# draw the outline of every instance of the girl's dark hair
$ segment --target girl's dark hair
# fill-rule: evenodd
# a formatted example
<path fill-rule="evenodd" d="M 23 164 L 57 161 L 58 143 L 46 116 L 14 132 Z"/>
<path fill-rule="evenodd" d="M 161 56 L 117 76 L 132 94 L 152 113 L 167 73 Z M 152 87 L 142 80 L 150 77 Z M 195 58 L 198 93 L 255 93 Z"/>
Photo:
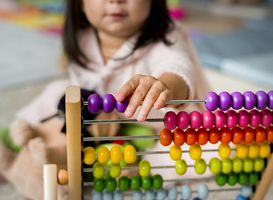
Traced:
<path fill-rule="evenodd" d="M 82 12 L 83 4 L 82 0 L 67 0 L 64 28 L 63 39 L 63 44 L 65 52 L 67 55 L 69 60 L 85 68 L 89 60 L 81 49 L 77 40 L 78 32 L 87 28 L 93 27 L 88 21 L 83 11 Z M 166 0 L 151 0 L 151 10 L 150 15 L 142 28 L 140 35 L 131 53 L 127 57 L 135 52 L 138 48 L 143 47 L 149 44 L 157 41 L 161 41 L 168 46 L 172 44 L 171 42 L 166 39 L 166 34 L 174 28 L 174 24 L 169 15 L 166 3 Z"/>

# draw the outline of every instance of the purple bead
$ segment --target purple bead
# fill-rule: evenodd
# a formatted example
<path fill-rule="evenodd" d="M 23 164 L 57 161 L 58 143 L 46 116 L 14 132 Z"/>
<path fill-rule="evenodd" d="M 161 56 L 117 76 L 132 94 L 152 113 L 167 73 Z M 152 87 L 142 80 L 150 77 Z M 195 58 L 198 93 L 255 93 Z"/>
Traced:
<path fill-rule="evenodd" d="M 88 98 L 88 109 L 90 113 L 95 114 L 99 113 L 101 110 L 102 103 L 101 100 L 100 96 L 97 94 L 91 94 Z"/>
<path fill-rule="evenodd" d="M 245 126 L 249 125 L 250 121 L 250 114 L 245 110 L 241 110 L 238 112 L 239 122 L 239 126 L 242 127 L 247 127 Z"/>
<path fill-rule="evenodd" d="M 221 92 L 219 95 L 219 101 L 220 99 L 219 108 L 223 111 L 224 111 L 228 110 L 231 106 L 232 100 L 230 94 L 227 92 Z"/>
<path fill-rule="evenodd" d="M 231 95 L 232 101 L 232 108 L 236 110 L 241 109 L 244 105 L 244 101 L 245 103 L 244 97 L 241 93 L 237 92 L 233 92 Z"/>
<path fill-rule="evenodd" d="M 273 91 L 271 91 L 267 93 L 269 99 L 268 108 L 273 109 Z"/>
<path fill-rule="evenodd" d="M 129 100 L 127 96 L 122 102 L 120 102 L 116 101 L 116 110 L 121 113 L 124 113 L 129 103 Z"/>
<path fill-rule="evenodd" d="M 259 111 L 255 110 L 252 110 L 249 112 L 250 116 L 250 124 L 252 127 L 256 127 L 261 124 L 261 113 Z"/>
<path fill-rule="evenodd" d="M 261 125 L 266 127 L 267 126 L 271 125 L 273 122 L 273 116 L 271 111 L 267 109 L 265 109 L 261 111 L 262 119 Z"/>
<path fill-rule="evenodd" d="M 170 111 L 166 113 L 164 117 L 164 121 L 165 127 L 166 128 L 170 130 L 172 130 L 176 128 L 177 126 L 177 117 L 176 113 L 172 112 L 174 111 Z"/>
<path fill-rule="evenodd" d="M 256 108 L 260 110 L 265 109 L 268 105 L 269 99 L 267 94 L 263 91 L 259 91 L 254 95 L 256 95 L 257 101 L 257 103 Z"/>
<path fill-rule="evenodd" d="M 256 105 L 257 100 L 256 96 L 253 92 L 249 91 L 245 92 L 243 95 L 245 100 L 245 104 L 244 105 L 245 109 L 249 110 L 253 109 Z"/>
<path fill-rule="evenodd" d="M 219 106 L 219 100 L 220 102 L 218 95 L 214 92 L 210 92 L 206 95 L 205 100 L 206 102 L 205 103 L 207 110 L 212 111 L 216 110 Z"/>
<path fill-rule="evenodd" d="M 187 112 L 183 111 L 180 111 L 177 116 L 178 122 L 178 128 L 183 129 L 189 128 L 188 127 L 190 123 L 190 118 Z"/>
<path fill-rule="evenodd" d="M 191 128 L 196 129 L 200 128 L 202 125 L 202 116 L 198 111 L 194 111 L 190 113 L 190 118 Z"/>
<path fill-rule="evenodd" d="M 112 94 L 105 94 L 102 99 L 103 111 L 106 113 L 110 113 L 114 111 L 116 103 L 116 101 Z"/>

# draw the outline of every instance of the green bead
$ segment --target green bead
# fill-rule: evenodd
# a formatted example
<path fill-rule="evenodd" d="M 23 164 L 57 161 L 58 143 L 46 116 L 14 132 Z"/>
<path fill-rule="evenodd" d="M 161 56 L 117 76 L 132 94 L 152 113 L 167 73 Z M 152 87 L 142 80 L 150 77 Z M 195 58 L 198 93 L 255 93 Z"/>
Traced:
<path fill-rule="evenodd" d="M 206 170 L 206 163 L 204 159 L 200 159 L 196 161 L 195 164 L 195 170 L 197 174 L 203 174 Z"/>
<path fill-rule="evenodd" d="M 253 171 L 254 172 L 250 172 L 249 175 L 248 179 L 249 183 L 249 184 L 253 185 L 256 184 L 259 179 L 259 177 L 258 173 Z"/>
<path fill-rule="evenodd" d="M 227 175 L 221 172 L 220 173 L 216 175 L 216 182 L 218 186 L 222 186 L 226 184 L 227 180 Z"/>
<path fill-rule="evenodd" d="M 244 184 L 248 183 L 248 174 L 243 171 L 239 173 L 238 176 L 238 183 L 241 185 L 246 185 Z"/>
<path fill-rule="evenodd" d="M 186 160 L 181 159 L 177 161 L 176 160 L 175 168 L 176 172 L 178 175 L 182 175 L 186 173 L 187 169 L 187 165 L 185 161 Z"/>
<path fill-rule="evenodd" d="M 227 181 L 230 186 L 233 186 L 237 183 L 238 179 L 237 174 L 233 172 L 232 172 L 228 174 L 228 180 Z"/>
<path fill-rule="evenodd" d="M 242 159 L 238 158 L 239 157 L 234 157 L 232 160 L 233 166 L 232 167 L 234 172 L 237 173 L 241 172 L 243 169 L 243 163 Z"/>
<path fill-rule="evenodd" d="M 243 159 L 243 168 L 246 173 L 250 173 L 253 169 L 253 164 L 254 166 L 253 161 L 251 158 L 247 157 Z"/>
<path fill-rule="evenodd" d="M 152 186 L 152 181 L 151 177 L 141 177 L 142 184 L 141 184 L 143 189 L 145 190 L 149 190 Z"/>
<path fill-rule="evenodd" d="M 254 171 L 259 172 L 261 172 L 264 168 L 264 159 L 260 157 L 256 157 L 254 160 Z"/>
<path fill-rule="evenodd" d="M 106 189 L 108 192 L 112 192 L 115 191 L 116 187 L 117 187 L 116 183 L 116 179 L 111 177 L 108 177 L 106 180 Z"/>
<path fill-rule="evenodd" d="M 139 163 L 139 173 L 141 177 L 146 177 L 150 176 L 150 173 L 151 169 L 150 164 L 149 162 L 145 160 L 141 160 Z"/>
<path fill-rule="evenodd" d="M 212 158 L 210 161 L 209 166 L 210 170 L 213 174 L 217 174 L 221 172 L 221 161 L 217 158 Z"/>
<path fill-rule="evenodd" d="M 119 178 L 118 183 L 119 189 L 122 191 L 127 191 L 128 190 L 130 185 L 129 184 L 130 181 L 128 177 L 124 176 L 123 176 Z"/>
<path fill-rule="evenodd" d="M 105 186 L 104 179 L 96 179 L 95 177 L 94 182 L 94 187 L 95 191 L 100 192 L 102 192 L 104 190 Z"/>
<path fill-rule="evenodd" d="M 132 190 L 138 190 L 140 188 L 141 184 L 140 178 L 136 175 L 132 175 L 134 176 L 131 176 L 130 181 L 130 186 Z"/>
<path fill-rule="evenodd" d="M 111 163 L 110 168 L 110 176 L 114 178 L 116 178 L 120 176 L 121 174 L 121 164 L 119 163 L 117 164 Z"/>
<path fill-rule="evenodd" d="M 93 174 L 95 178 L 100 179 L 104 177 L 105 173 L 105 169 L 104 164 L 99 163 L 101 162 L 96 162 L 93 166 Z"/>
<path fill-rule="evenodd" d="M 153 181 L 153 188 L 157 190 L 162 188 L 163 183 L 163 179 L 162 179 L 161 175 L 157 174 L 155 175 L 154 175 L 152 179 Z"/>
<path fill-rule="evenodd" d="M 223 159 L 221 163 L 222 165 L 222 172 L 226 174 L 229 174 L 232 170 L 232 162 L 229 158 L 227 159 Z"/>

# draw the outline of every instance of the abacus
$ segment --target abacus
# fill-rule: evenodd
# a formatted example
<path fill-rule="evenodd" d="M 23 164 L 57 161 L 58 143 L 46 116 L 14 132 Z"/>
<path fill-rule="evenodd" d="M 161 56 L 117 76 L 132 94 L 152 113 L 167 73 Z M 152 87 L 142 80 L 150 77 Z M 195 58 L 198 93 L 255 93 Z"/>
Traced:
<path fill-rule="evenodd" d="M 122 200 L 126 196 L 131 196 L 135 200 L 143 198 L 143 191 L 146 200 L 161 199 L 190 199 L 193 193 L 198 193 L 198 199 L 206 199 L 209 192 L 215 192 L 222 190 L 221 186 L 228 184 L 232 186 L 238 183 L 242 186 L 223 190 L 226 191 L 240 190 L 241 194 L 237 196 L 236 200 L 250 198 L 256 200 L 263 199 L 273 179 L 273 160 L 271 156 L 273 136 L 273 116 L 272 112 L 273 104 L 273 90 L 267 93 L 260 91 L 255 94 L 251 92 L 246 92 L 242 94 L 235 92 L 231 94 L 223 92 L 218 95 L 213 92 L 207 93 L 205 100 L 175 100 L 167 103 L 205 103 L 207 110 L 201 113 L 194 111 L 189 114 L 183 111 L 176 114 L 168 111 L 163 119 L 147 119 L 146 122 L 164 122 L 165 128 L 161 130 L 159 135 L 149 136 L 131 136 L 97 137 L 82 138 L 80 133 L 83 124 L 96 123 L 137 123 L 135 119 L 90 121 L 81 119 L 81 107 L 87 105 L 90 112 L 97 113 L 103 108 L 104 112 L 111 112 L 116 108 L 120 112 L 124 112 L 128 104 L 128 99 L 121 103 L 115 102 L 113 96 L 108 94 L 101 99 L 98 95 L 89 96 L 87 103 L 82 101 L 79 86 L 68 86 L 66 91 L 67 152 L 68 170 L 59 172 L 58 184 L 68 184 L 69 190 L 69 198 L 73 200 L 85 198 Z M 137 152 L 133 145 L 129 145 L 124 148 L 123 153 L 119 146 L 113 146 L 110 150 L 105 147 L 98 148 L 97 154 L 92 147 L 87 147 L 82 151 L 82 141 L 120 140 L 141 139 L 158 139 L 163 146 L 171 146 L 169 152 Z M 176 186 L 172 186 L 167 189 L 162 188 L 163 182 L 194 181 L 200 181 L 201 179 L 182 179 L 188 167 L 194 167 L 197 174 L 204 174 L 208 165 L 213 177 L 202 180 L 208 180 L 215 179 L 220 190 L 210 189 L 204 184 L 199 185 L 197 191 L 192 191 L 189 185 L 183 185 L 178 193 Z M 175 166 L 168 166 L 152 167 L 147 160 L 141 160 L 137 167 L 121 167 L 120 163 L 123 156 L 126 163 L 130 164 L 135 162 L 137 155 L 169 153 L 172 160 L 176 161 Z M 44 167 L 45 171 L 45 200 L 52 200 L 57 199 L 56 191 L 57 177 L 56 166 L 49 165 Z M 182 175 L 180 180 L 163 180 L 159 174 L 149 176 L 152 168 L 175 168 L 177 174 Z M 212 158 L 208 164 L 201 158 L 202 154 L 201 146 L 208 143 L 215 144 L 220 141 L 219 150 L 203 150 L 203 152 L 218 151 L 220 158 Z M 191 146 L 187 152 L 196 163 L 192 166 L 187 164 L 182 158 L 181 146 L 185 143 Z M 140 176 L 119 177 L 122 170 L 138 170 Z M 91 183 L 82 183 L 82 173 L 93 173 L 95 180 Z M 94 185 L 92 195 L 82 195 L 82 186 Z M 82 162 L 88 165 L 93 164 L 93 168 L 82 169 Z M 106 171 L 110 171 L 110 175 L 105 181 L 103 178 Z M 112 163 L 108 170 L 104 166 L 110 159 Z M 231 151 L 236 151 L 236 156 L 230 160 Z M 236 145 L 235 150 L 230 147 L 230 142 Z M 246 110 L 235 111 L 244 107 Z M 231 106 L 235 110 L 230 110 Z M 118 177 L 118 185 L 116 180 Z"/>

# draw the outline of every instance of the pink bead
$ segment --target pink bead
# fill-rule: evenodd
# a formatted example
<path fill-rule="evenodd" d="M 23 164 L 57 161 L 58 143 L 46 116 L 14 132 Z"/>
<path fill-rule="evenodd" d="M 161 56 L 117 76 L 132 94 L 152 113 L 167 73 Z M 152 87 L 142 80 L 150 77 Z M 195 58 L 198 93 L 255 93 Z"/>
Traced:
<path fill-rule="evenodd" d="M 222 111 L 220 110 L 216 110 L 218 111 L 215 111 L 214 116 L 215 114 L 215 127 L 218 128 L 222 128 L 225 124 L 226 126 L 226 120 L 227 122 L 226 118 L 226 114 Z"/>
<path fill-rule="evenodd" d="M 185 111 L 180 111 L 178 114 L 178 128 L 183 129 L 189 128 L 188 127 L 190 123 L 190 118 L 188 114 L 189 113 L 183 112 Z"/>
<path fill-rule="evenodd" d="M 213 113 L 211 111 L 207 110 L 206 110 L 202 113 L 203 123 L 203 128 L 208 129 L 210 129 L 214 124 L 215 119 L 213 118 L 215 118 Z"/>
<path fill-rule="evenodd" d="M 247 127 L 245 126 L 249 125 L 250 121 L 250 115 L 246 110 L 242 110 L 238 112 L 239 120 L 239 126 L 243 127 Z"/>
<path fill-rule="evenodd" d="M 190 118 L 191 128 L 196 129 L 200 128 L 202 125 L 202 118 L 201 114 L 197 111 L 194 111 L 190 113 Z"/>
<path fill-rule="evenodd" d="M 238 118 L 238 114 L 233 110 L 230 110 L 226 112 L 227 118 L 227 126 L 228 128 L 232 128 L 236 126 L 237 126 L 238 122 L 239 122 Z"/>
<path fill-rule="evenodd" d="M 271 125 L 273 120 L 273 115 L 271 111 L 267 109 L 265 109 L 261 111 L 262 119 L 261 125 L 266 127 L 267 126 Z"/>
<path fill-rule="evenodd" d="M 172 130 L 176 128 L 177 124 L 177 115 L 172 111 L 170 111 L 166 113 L 164 117 L 164 123 L 166 128 L 170 130 Z"/>
<path fill-rule="evenodd" d="M 261 113 L 257 110 L 252 110 L 249 112 L 250 116 L 250 124 L 252 127 L 256 127 L 261 124 Z"/>

